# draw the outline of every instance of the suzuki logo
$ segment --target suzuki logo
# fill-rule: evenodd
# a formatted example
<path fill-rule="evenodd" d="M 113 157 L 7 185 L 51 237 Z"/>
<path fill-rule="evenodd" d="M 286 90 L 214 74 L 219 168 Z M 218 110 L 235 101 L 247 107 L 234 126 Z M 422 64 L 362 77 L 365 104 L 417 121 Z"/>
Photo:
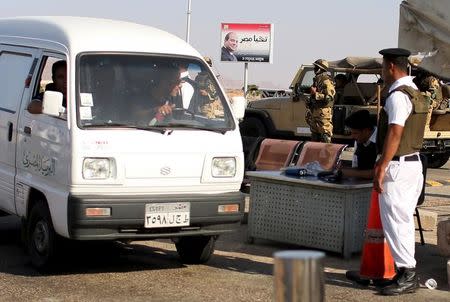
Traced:
<path fill-rule="evenodd" d="M 171 171 L 170 167 L 166 166 L 164 168 L 163 166 L 160 170 L 160 174 L 163 175 L 168 175 L 172 172 Z"/>

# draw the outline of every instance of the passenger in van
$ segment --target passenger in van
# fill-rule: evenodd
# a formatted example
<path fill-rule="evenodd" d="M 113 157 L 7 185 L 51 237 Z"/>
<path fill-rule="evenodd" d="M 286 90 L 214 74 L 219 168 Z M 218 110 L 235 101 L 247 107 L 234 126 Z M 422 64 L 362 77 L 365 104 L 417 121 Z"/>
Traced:
<path fill-rule="evenodd" d="M 343 74 L 337 74 L 334 79 L 335 83 L 335 89 L 336 93 L 335 96 L 335 104 L 342 104 L 344 103 L 343 94 L 345 85 L 348 83 L 348 78 Z"/>
<path fill-rule="evenodd" d="M 359 110 L 347 117 L 344 123 L 351 130 L 351 137 L 355 140 L 354 147 L 354 155 L 352 161 L 352 168 L 339 168 L 344 177 L 355 177 L 368 179 L 372 179 L 374 174 L 374 167 L 377 155 L 376 142 L 376 132 L 375 121 L 370 114 L 368 110 Z"/>
<path fill-rule="evenodd" d="M 194 88 L 193 84 L 194 82 L 189 76 L 188 68 L 188 64 L 180 64 L 179 67 L 181 83 L 181 88 L 180 88 L 183 105 L 183 108 L 188 109 L 189 107 L 194 94 Z"/>
<path fill-rule="evenodd" d="M 61 60 L 56 62 L 52 66 L 52 80 L 53 82 L 46 85 L 45 91 L 55 91 L 63 93 L 63 102 L 62 104 L 65 108 L 67 104 L 66 93 L 67 95 L 67 64 L 65 60 Z M 30 113 L 34 114 L 38 114 L 42 113 L 42 107 L 43 93 L 39 93 L 30 103 L 27 108 Z"/>

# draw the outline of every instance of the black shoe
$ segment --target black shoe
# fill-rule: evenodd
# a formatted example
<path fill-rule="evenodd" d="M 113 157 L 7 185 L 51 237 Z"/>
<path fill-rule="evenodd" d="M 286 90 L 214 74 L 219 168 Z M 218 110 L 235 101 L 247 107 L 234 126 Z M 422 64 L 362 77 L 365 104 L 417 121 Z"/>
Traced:
<path fill-rule="evenodd" d="M 346 274 L 346 278 L 359 284 L 364 286 L 368 286 L 370 283 L 370 279 L 366 279 L 362 278 L 361 277 L 358 271 L 347 271 Z"/>
<path fill-rule="evenodd" d="M 395 278 L 395 282 L 390 285 L 385 287 L 381 290 L 381 294 L 386 295 L 398 295 L 408 293 L 412 293 L 416 291 L 419 285 L 416 273 L 414 268 L 399 268 L 397 276 Z"/>
<path fill-rule="evenodd" d="M 388 286 L 394 284 L 396 280 L 394 279 L 375 279 L 373 280 L 372 281 L 373 285 L 378 288 L 383 288 Z"/>

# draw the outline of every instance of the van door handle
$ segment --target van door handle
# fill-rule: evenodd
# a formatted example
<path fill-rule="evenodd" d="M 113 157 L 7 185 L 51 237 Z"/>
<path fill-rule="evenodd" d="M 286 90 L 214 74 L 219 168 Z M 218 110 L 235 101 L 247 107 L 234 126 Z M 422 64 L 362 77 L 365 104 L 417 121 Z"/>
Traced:
<path fill-rule="evenodd" d="M 12 122 L 8 122 L 8 141 L 12 141 L 13 131 L 13 124 Z"/>
<path fill-rule="evenodd" d="M 30 135 L 31 135 L 31 127 L 27 126 L 25 126 L 24 129 L 24 133 Z"/>

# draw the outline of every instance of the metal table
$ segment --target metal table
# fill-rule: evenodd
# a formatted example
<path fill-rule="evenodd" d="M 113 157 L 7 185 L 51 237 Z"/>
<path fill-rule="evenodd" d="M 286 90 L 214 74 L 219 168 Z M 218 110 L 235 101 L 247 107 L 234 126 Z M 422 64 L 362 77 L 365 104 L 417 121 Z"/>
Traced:
<path fill-rule="evenodd" d="M 248 229 L 250 242 L 255 238 L 266 239 L 341 253 L 346 258 L 350 257 L 351 253 L 361 251 L 369 206 L 372 187 L 372 181 L 344 180 L 340 183 L 328 183 L 313 177 L 293 177 L 284 175 L 279 171 L 247 172 L 251 183 L 250 192 L 250 203 Z"/>

